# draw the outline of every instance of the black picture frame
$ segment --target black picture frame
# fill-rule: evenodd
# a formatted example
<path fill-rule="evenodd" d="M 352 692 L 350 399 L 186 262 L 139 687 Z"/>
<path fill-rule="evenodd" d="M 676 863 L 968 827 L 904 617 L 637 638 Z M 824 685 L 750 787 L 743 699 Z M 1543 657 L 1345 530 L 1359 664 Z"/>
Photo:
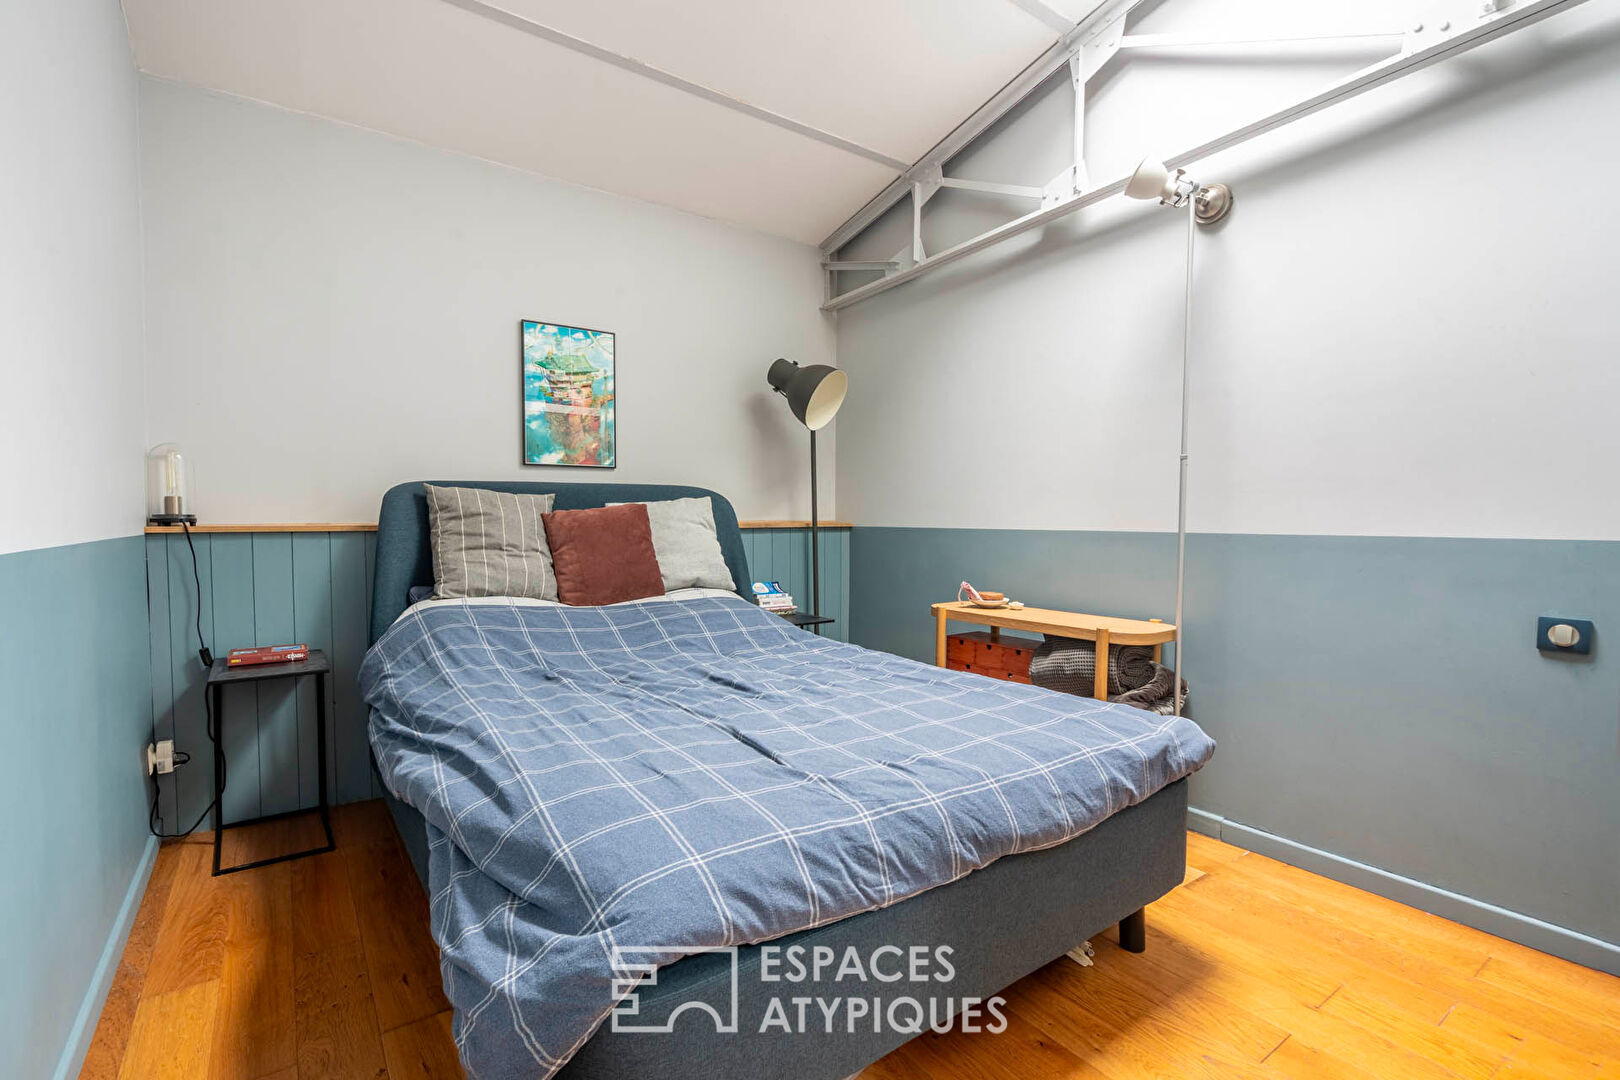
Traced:
<path fill-rule="evenodd" d="M 524 318 L 519 320 L 520 416 L 520 453 L 523 466 L 613 469 L 617 468 L 616 363 L 617 337 L 615 332 L 541 320 Z M 546 355 L 557 361 L 550 364 L 536 354 L 546 338 L 558 338 L 573 351 L 559 353 L 551 347 Z"/>

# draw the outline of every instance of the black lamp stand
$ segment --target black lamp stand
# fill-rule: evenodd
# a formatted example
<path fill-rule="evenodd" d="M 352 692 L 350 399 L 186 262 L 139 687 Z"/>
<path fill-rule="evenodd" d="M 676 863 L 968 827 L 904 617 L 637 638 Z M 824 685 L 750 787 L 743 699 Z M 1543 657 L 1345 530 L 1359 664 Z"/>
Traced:
<path fill-rule="evenodd" d="M 818 491 L 816 432 L 813 428 L 810 433 L 811 481 L 811 530 L 812 550 L 811 554 L 812 568 L 812 586 L 811 611 L 814 616 L 820 618 L 819 548 Z M 820 634 L 820 625 L 813 627 L 815 633 Z"/>

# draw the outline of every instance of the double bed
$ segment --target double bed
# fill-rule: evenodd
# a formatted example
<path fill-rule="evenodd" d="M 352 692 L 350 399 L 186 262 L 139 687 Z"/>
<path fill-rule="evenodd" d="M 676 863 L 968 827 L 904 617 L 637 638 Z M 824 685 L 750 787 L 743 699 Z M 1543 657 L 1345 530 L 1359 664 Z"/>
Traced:
<path fill-rule="evenodd" d="M 1181 881 L 1185 868 L 1186 776 L 1206 762 L 1214 744 L 1191 722 L 940 669 L 807 634 L 755 606 L 734 510 L 707 489 L 656 485 L 443 482 L 446 486 L 554 496 L 556 510 L 707 497 L 735 594 L 704 590 L 592 608 L 502 598 L 410 603 L 412 589 L 433 584 L 427 510 L 420 483 L 390 489 L 381 508 L 369 651 L 362 674 L 373 752 L 397 825 L 428 892 L 459 1049 L 477 1078 L 769 1077 L 840 1080 L 956 1012 L 970 1015 L 1006 986 L 1116 922 L 1127 948 L 1143 947 L 1142 909 Z M 782 959 L 830 957 L 821 980 L 793 980 Z M 924 950 L 922 977 L 893 962 Z M 802 997 L 822 1000 L 807 1013 L 783 1005 Z"/>

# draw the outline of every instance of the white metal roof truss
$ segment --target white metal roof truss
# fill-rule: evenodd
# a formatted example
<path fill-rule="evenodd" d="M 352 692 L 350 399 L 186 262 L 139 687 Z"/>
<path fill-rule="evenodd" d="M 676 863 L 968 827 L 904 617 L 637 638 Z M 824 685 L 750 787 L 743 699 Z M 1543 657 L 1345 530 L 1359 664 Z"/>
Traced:
<path fill-rule="evenodd" d="M 1145 0 L 1115 0 L 1093 11 L 1036 62 L 822 242 L 827 293 L 823 310 L 834 311 L 857 303 L 1021 233 L 1037 228 L 1123 191 L 1127 176 L 1093 185 L 1085 162 L 1086 85 L 1113 59 L 1135 50 L 1211 47 L 1225 48 L 1295 46 L 1302 48 L 1369 39 L 1389 39 L 1391 55 L 1318 92 L 1166 159 L 1170 169 L 1186 166 L 1580 4 L 1585 0 L 1442 0 L 1408 27 L 1348 26 L 1338 32 L 1292 32 L 1282 27 L 1274 34 L 1129 34 L 1127 20 Z M 943 167 L 1066 64 L 1074 96 L 1074 162 L 1042 187 L 944 177 Z M 922 228 L 924 206 L 943 187 L 1030 199 L 1039 205 L 1024 215 L 931 255 L 924 249 Z M 890 260 L 841 261 L 835 255 L 907 196 L 913 205 L 910 247 Z M 883 277 L 842 292 L 835 291 L 839 272 L 880 270 Z"/>

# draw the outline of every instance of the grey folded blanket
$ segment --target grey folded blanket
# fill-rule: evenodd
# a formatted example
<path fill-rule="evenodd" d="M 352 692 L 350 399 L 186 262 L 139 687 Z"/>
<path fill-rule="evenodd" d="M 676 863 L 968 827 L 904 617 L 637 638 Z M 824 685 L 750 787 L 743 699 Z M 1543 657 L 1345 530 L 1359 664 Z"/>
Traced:
<path fill-rule="evenodd" d="M 1174 712 L 1174 672 L 1153 660 L 1151 646 L 1119 646 L 1110 648 L 1108 658 L 1108 699 L 1164 715 Z M 1032 656 L 1029 672 L 1032 685 L 1083 696 L 1092 696 L 1096 671 L 1095 643 L 1048 635 Z M 1187 699 L 1187 682 L 1182 680 L 1183 712 Z"/>

